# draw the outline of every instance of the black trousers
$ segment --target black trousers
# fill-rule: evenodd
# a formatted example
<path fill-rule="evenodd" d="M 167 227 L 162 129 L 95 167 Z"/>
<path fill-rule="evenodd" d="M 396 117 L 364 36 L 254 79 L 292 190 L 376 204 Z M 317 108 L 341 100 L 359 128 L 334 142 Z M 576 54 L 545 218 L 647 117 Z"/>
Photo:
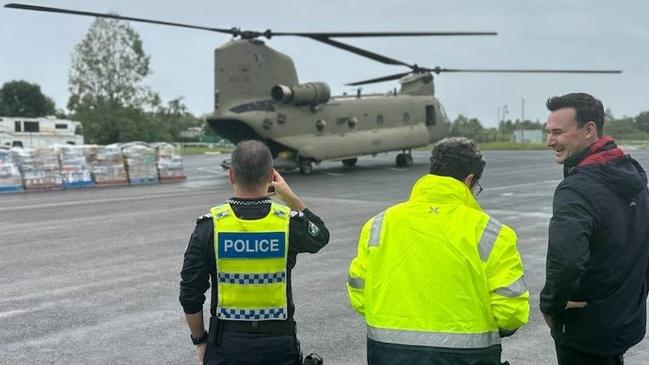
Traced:
<path fill-rule="evenodd" d="M 558 365 L 623 365 L 623 354 L 611 355 L 601 355 L 588 353 L 569 347 L 561 345 L 555 343 L 558 361 Z"/>
<path fill-rule="evenodd" d="M 383 343 L 367 338 L 367 357 L 369 365 L 476 365 L 501 365 L 501 345 L 495 345 L 487 348 L 477 349 L 460 349 L 429 347 Z"/>
<path fill-rule="evenodd" d="M 223 332 L 217 342 L 208 342 L 203 365 L 297 365 L 299 361 L 298 345 L 293 335 L 276 335 L 234 332 Z"/>

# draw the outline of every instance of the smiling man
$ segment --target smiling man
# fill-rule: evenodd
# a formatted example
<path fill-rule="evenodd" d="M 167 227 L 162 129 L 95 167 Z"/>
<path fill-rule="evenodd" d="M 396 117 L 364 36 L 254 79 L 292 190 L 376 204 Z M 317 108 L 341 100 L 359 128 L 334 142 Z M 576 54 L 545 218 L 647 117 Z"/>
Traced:
<path fill-rule="evenodd" d="M 574 364 L 623 364 L 623 353 L 644 338 L 646 322 L 646 304 L 649 270 L 649 196 L 646 173 L 636 161 L 622 151 L 610 136 L 603 136 L 604 108 L 600 101 L 585 93 L 574 93 L 550 98 L 546 104 L 550 112 L 547 122 L 547 146 L 555 150 L 555 161 L 564 166 L 564 179 L 554 192 L 553 215 L 550 222 L 545 285 L 540 296 L 540 306 L 555 342 L 559 365 Z"/>

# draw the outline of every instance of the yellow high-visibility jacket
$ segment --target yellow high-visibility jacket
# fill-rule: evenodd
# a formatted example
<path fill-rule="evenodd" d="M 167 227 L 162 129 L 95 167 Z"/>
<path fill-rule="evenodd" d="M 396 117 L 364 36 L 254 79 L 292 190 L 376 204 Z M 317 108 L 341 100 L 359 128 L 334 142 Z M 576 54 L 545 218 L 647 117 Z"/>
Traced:
<path fill-rule="evenodd" d="M 366 321 L 369 338 L 381 342 L 410 345 L 452 348 L 484 348 L 500 343 L 499 329 L 513 330 L 525 324 L 529 316 L 529 293 L 523 280 L 524 270 L 516 245 L 517 238 L 514 231 L 483 212 L 467 187 L 457 179 L 429 174 L 419 179 L 414 186 L 409 200 L 391 207 L 368 221 L 361 231 L 358 247 L 358 256 L 351 262 L 347 287 L 352 306 Z"/>

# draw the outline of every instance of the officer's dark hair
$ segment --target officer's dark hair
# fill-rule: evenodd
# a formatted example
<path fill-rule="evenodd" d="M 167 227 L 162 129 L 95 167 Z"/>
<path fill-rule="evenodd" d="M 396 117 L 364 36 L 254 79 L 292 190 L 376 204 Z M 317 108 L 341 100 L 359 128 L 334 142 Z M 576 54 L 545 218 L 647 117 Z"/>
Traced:
<path fill-rule="evenodd" d="M 570 93 L 560 96 L 556 96 L 549 98 L 546 102 L 546 106 L 549 111 L 555 111 L 564 108 L 574 108 L 576 112 L 576 121 L 579 128 L 583 128 L 588 122 L 593 121 L 596 126 L 599 138 L 603 136 L 604 120 L 605 115 L 602 102 L 591 95 L 586 93 Z"/>
<path fill-rule="evenodd" d="M 473 174 L 474 176 L 473 185 L 481 178 L 486 163 L 481 152 L 474 141 L 463 137 L 450 137 L 442 140 L 436 143 L 432 150 L 430 173 L 435 175 L 452 177 L 462 182 L 468 175 Z"/>
<path fill-rule="evenodd" d="M 237 183 L 248 188 L 254 188 L 266 183 L 273 168 L 272 159 L 272 154 L 268 148 L 263 142 L 255 140 L 247 140 L 238 143 L 231 156 L 231 166 Z"/>

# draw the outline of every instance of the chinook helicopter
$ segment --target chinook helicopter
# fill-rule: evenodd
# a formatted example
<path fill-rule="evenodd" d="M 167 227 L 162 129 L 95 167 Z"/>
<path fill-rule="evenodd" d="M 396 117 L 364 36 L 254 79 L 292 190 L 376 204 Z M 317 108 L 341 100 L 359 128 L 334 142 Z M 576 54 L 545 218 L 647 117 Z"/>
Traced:
<path fill-rule="evenodd" d="M 346 166 L 355 166 L 360 155 L 375 155 L 382 152 L 401 151 L 396 157 L 396 167 L 412 166 L 411 150 L 443 138 L 448 132 L 448 119 L 440 102 L 435 96 L 433 75 L 445 72 L 510 73 L 567 73 L 590 74 L 622 73 L 618 70 L 482 69 L 454 69 L 437 67 L 431 68 L 410 64 L 339 41 L 332 38 L 432 36 L 493 36 L 495 32 L 296 32 L 255 31 L 197 26 L 156 20 L 32 5 L 10 3 L 7 8 L 107 18 L 194 29 L 229 34 L 233 39 L 214 50 L 214 111 L 206 119 L 208 125 L 219 135 L 236 144 L 242 140 L 255 139 L 264 141 L 271 150 L 276 168 L 297 169 L 304 175 L 312 174 L 313 164 L 328 160 L 340 160 Z M 386 64 L 408 67 L 409 71 L 347 84 L 353 86 L 395 80 L 399 80 L 400 89 L 389 93 L 361 95 L 360 90 L 354 95 L 332 96 L 329 86 L 323 82 L 299 83 L 294 63 L 290 57 L 269 47 L 260 38 L 270 39 L 279 36 L 293 36 L 304 37 Z"/>

